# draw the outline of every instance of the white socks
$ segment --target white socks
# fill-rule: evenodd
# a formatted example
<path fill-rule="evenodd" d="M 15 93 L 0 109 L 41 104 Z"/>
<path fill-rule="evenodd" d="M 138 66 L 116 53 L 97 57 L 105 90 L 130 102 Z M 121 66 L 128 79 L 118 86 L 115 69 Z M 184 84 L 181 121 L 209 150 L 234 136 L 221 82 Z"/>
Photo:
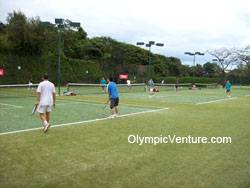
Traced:
<path fill-rule="evenodd" d="M 45 120 L 43 123 L 45 128 L 48 124 L 48 122 Z"/>

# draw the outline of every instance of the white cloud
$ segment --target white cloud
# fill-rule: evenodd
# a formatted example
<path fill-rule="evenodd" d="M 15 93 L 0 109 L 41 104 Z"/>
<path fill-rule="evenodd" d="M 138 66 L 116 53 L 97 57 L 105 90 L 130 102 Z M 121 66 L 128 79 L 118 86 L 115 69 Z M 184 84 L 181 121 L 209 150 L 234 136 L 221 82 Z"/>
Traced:
<path fill-rule="evenodd" d="M 73 21 L 80 21 L 82 26 L 88 33 L 90 37 L 97 36 L 108 36 L 126 42 L 134 44 L 138 41 L 144 41 L 155 40 L 166 44 L 164 48 L 153 47 L 152 51 L 170 56 L 173 55 L 180 57 L 183 61 L 188 58 L 183 55 L 183 51 L 207 51 L 205 50 L 221 47 L 227 47 L 244 46 L 250 44 L 250 22 L 249 15 L 250 1 L 246 0 L 177 0 L 105 0 L 74 0 L 70 1 L 66 0 L 35 0 L 31 1 L 23 0 L 7 0 L 9 1 L 0 0 L 0 20 L 5 20 L 7 13 L 16 10 L 21 10 L 29 17 L 39 16 L 43 20 L 47 20 L 53 22 L 55 17 L 67 18 Z M 211 58 L 206 56 L 200 59 L 205 62 Z"/>

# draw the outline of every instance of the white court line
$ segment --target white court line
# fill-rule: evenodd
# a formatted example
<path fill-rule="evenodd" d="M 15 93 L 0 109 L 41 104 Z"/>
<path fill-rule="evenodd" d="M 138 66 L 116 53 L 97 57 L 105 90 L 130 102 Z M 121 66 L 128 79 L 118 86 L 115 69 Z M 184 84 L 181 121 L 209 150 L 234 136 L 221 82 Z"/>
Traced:
<path fill-rule="evenodd" d="M 81 121 L 69 123 L 60 124 L 52 126 L 51 127 L 51 128 L 55 128 L 65 126 L 80 124 L 82 124 L 96 122 L 100 121 L 109 120 L 107 119 L 114 120 L 109 117 L 104 117 L 106 118 L 102 118 L 90 120 Z M 167 108 L 162 108 L 160 109 L 150 110 L 139 112 L 132 113 L 121 115 L 117 116 L 119 117 L 113 118 L 115 119 L 124 117 L 137 115 L 147 113 L 152 113 L 161 111 L 169 109 Z M 6 135 L 11 134 L 25 132 L 37 130 L 41 130 L 42 128 L 40 127 L 38 128 L 25 129 L 23 130 L 13 131 L 0 133 L 0 137 L 2 135 Z"/>
<path fill-rule="evenodd" d="M 230 100 L 237 99 L 237 97 L 232 97 L 234 98 L 229 98 L 221 99 L 210 101 L 204 102 L 196 103 L 196 105 L 208 104 L 213 103 L 224 101 Z"/>
<path fill-rule="evenodd" d="M 90 102 L 89 100 L 85 100 L 77 99 L 75 100 L 80 102 L 71 102 L 74 100 L 59 100 L 57 101 L 62 101 L 67 102 L 65 101 L 69 102 L 67 104 L 72 104 L 76 103 L 76 104 L 80 103 L 85 104 L 100 105 L 102 106 L 106 104 L 104 103 L 97 103 L 96 101 L 92 101 Z M 145 108 L 143 109 L 149 108 L 153 108 L 162 109 L 162 107 L 156 106 L 151 106 L 153 105 L 148 106 L 148 105 L 146 106 L 142 105 L 130 104 L 121 102 L 120 104 L 126 106 L 132 107 Z M 67 105 L 65 104 L 67 103 L 63 103 L 63 104 L 60 105 Z"/>
<path fill-rule="evenodd" d="M 132 104 L 124 103 L 121 102 L 121 105 L 124 105 L 129 107 L 133 107 L 144 108 L 144 109 L 149 108 L 154 108 L 161 109 L 164 107 L 155 106 L 151 105 L 147 106 L 149 105 L 146 106 L 142 105 L 138 105 L 134 104 L 136 105 Z"/>
<path fill-rule="evenodd" d="M 80 102 L 69 102 L 56 104 L 56 106 L 61 106 L 75 104 L 90 104 L 96 106 L 101 106 L 103 107 L 108 104 L 101 103 L 85 102 L 86 101 L 82 102 L 78 101 Z M 128 104 L 121 103 L 121 105 L 124 105 L 121 107 L 126 108 L 132 108 L 130 107 L 141 109 L 152 110 L 148 108 L 156 108 L 161 109 L 161 107 L 151 106 L 136 105 Z"/>
<path fill-rule="evenodd" d="M 20 108 L 25 108 L 23 106 L 13 105 L 12 104 L 0 103 L 0 105 L 11 106 L 11 107 Z"/>
<path fill-rule="evenodd" d="M 250 95 L 245 95 L 245 97 L 249 97 Z"/>
<path fill-rule="evenodd" d="M 22 109 L 20 108 L 15 108 L 11 107 L 8 107 L 4 108 L 0 108 L 0 110 L 13 110 Z"/>

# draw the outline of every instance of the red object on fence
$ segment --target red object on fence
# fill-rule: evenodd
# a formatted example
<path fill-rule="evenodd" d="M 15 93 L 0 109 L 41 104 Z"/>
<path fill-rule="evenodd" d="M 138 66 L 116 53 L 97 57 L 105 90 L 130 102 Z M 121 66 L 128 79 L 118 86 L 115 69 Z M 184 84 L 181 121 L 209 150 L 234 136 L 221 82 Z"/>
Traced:
<path fill-rule="evenodd" d="M 3 76 L 4 76 L 4 69 L 2 68 L 0 68 L 0 77 Z"/>
<path fill-rule="evenodd" d="M 123 79 L 127 80 L 128 78 L 128 74 L 119 74 L 119 79 Z"/>

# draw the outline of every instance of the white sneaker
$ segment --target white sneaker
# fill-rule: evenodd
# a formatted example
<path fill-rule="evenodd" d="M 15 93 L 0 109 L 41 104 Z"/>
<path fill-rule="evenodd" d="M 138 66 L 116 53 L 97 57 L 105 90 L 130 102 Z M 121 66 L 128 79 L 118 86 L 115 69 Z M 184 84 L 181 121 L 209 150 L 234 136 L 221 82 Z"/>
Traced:
<path fill-rule="evenodd" d="M 113 114 L 108 117 L 108 118 L 112 119 L 115 118 L 115 114 Z"/>
<path fill-rule="evenodd" d="M 48 130 L 50 126 L 49 122 L 45 127 L 44 129 L 44 133 L 46 133 Z"/>

